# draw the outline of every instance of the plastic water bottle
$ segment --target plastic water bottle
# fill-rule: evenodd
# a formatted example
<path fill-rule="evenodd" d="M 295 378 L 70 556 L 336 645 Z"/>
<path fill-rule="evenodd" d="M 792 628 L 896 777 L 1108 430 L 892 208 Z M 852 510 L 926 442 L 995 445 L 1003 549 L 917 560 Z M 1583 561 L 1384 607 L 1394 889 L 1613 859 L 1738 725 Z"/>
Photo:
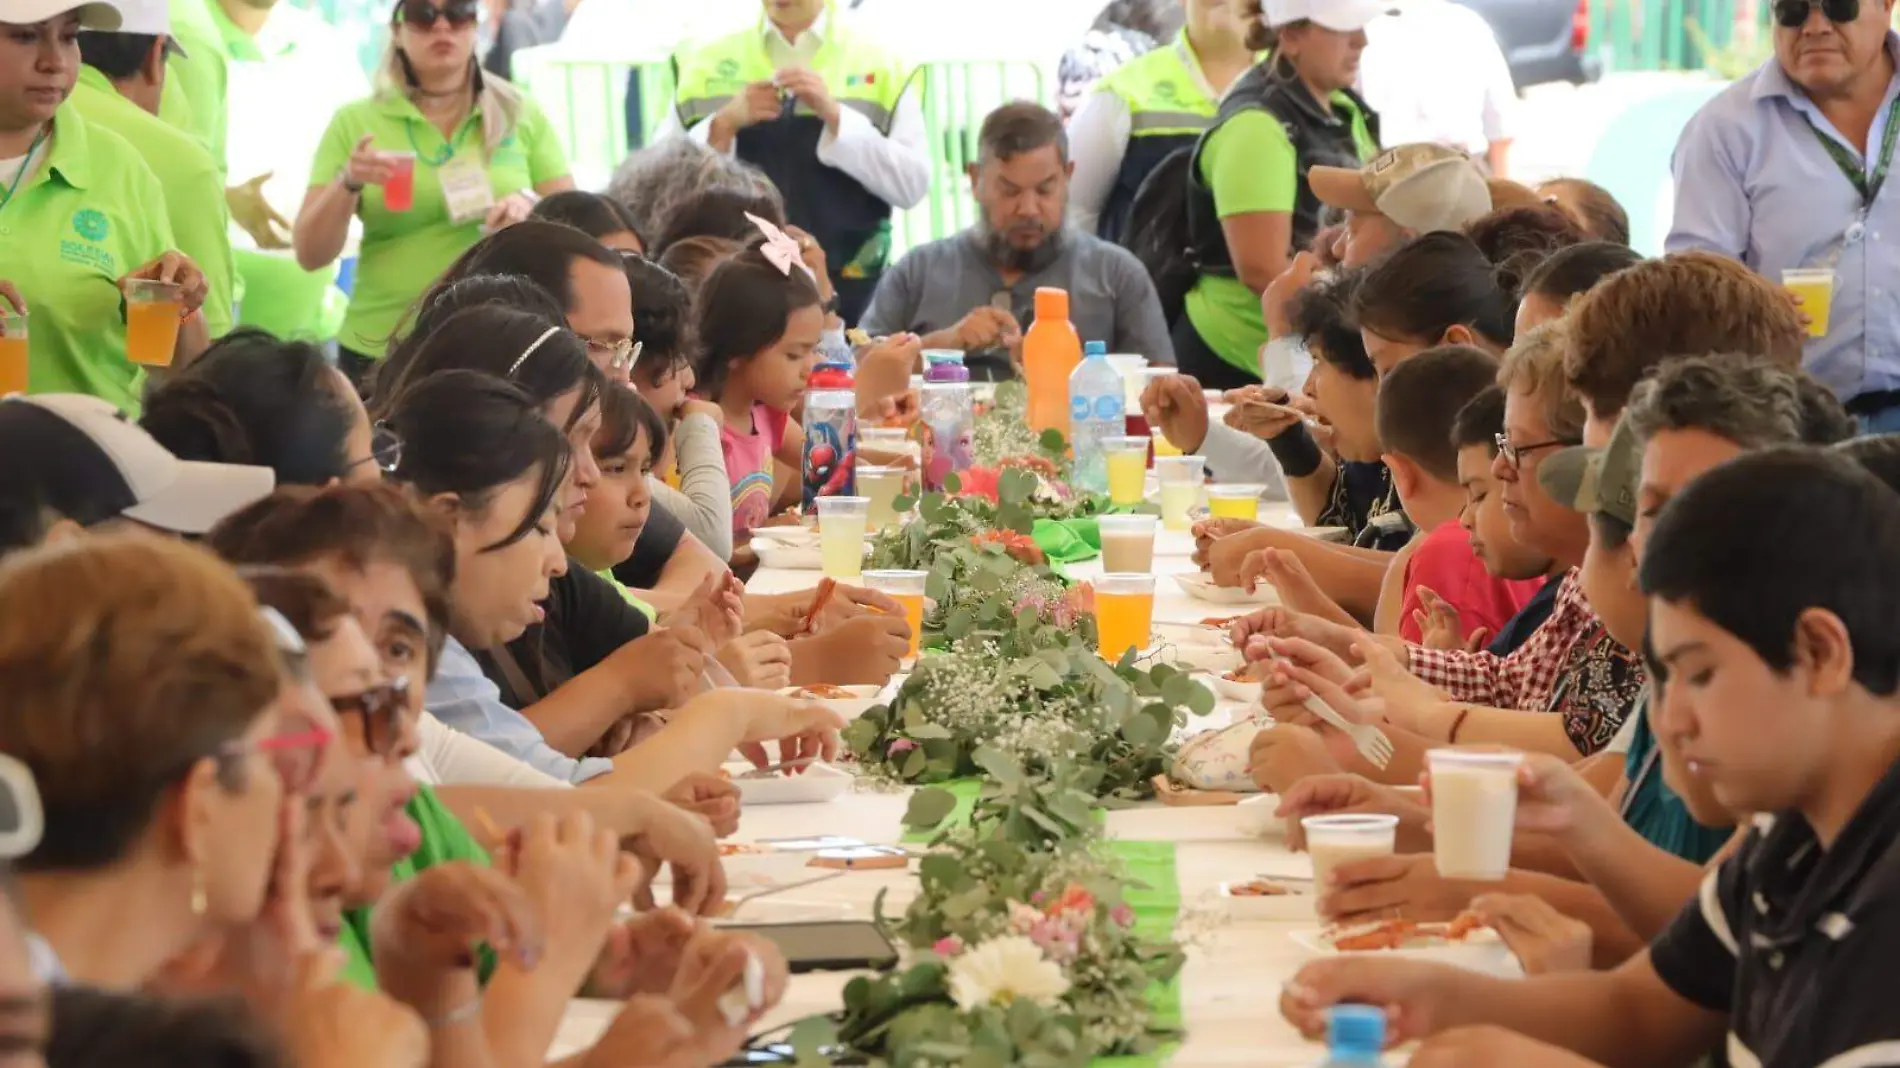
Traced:
<path fill-rule="evenodd" d="M 973 464 L 974 396 L 961 351 L 931 350 L 924 353 L 928 364 L 921 389 L 921 415 L 929 436 L 923 471 L 924 489 L 932 491 L 940 490 L 948 473 L 967 470 Z"/>
<path fill-rule="evenodd" d="M 853 379 L 847 365 L 821 362 L 814 370 L 808 381 L 804 412 L 805 435 L 802 470 L 803 506 L 809 515 L 819 496 L 852 496 L 854 485 L 854 461 L 856 430 L 856 402 Z"/>
<path fill-rule="evenodd" d="M 1381 1056 L 1385 1035 L 1385 1012 L 1381 1009 L 1371 1005 L 1343 1004 L 1332 1007 L 1328 1014 L 1328 1058 L 1315 1068 L 1375 1068 L 1382 1064 Z"/>
<path fill-rule="evenodd" d="M 1107 473 L 1102 447 L 1102 439 L 1126 434 L 1124 386 L 1121 376 L 1107 359 L 1106 343 L 1091 340 L 1085 347 L 1085 358 L 1070 376 L 1070 410 L 1074 459 L 1074 481 L 1079 488 L 1096 493 L 1107 492 Z"/>

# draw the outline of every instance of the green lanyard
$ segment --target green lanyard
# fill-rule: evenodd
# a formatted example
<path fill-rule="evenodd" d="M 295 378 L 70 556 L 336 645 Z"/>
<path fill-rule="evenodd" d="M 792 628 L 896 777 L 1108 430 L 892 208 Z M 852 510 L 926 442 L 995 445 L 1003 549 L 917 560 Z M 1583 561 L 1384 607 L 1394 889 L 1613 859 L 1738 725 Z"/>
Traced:
<path fill-rule="evenodd" d="M 469 123 L 475 117 L 472 112 L 456 128 L 452 137 L 444 138 L 444 146 L 436 153 L 425 155 L 418 142 L 414 133 L 416 122 L 415 118 L 405 117 L 405 130 L 419 161 L 438 168 L 455 156 L 459 142 L 465 134 Z"/>
<path fill-rule="evenodd" d="M 31 165 L 36 153 L 49 134 L 50 127 L 43 127 L 30 145 L 26 154 L 10 183 L 4 190 L 0 190 L 0 209 L 4 209 L 13 198 Z"/>
<path fill-rule="evenodd" d="M 1879 156 L 1871 176 L 1865 173 L 1862 163 L 1846 148 L 1820 130 L 1811 119 L 1806 120 L 1824 149 L 1861 197 L 1863 214 L 1870 208 L 1886 180 L 1900 130 L 1900 96 L 1888 108 Z"/>

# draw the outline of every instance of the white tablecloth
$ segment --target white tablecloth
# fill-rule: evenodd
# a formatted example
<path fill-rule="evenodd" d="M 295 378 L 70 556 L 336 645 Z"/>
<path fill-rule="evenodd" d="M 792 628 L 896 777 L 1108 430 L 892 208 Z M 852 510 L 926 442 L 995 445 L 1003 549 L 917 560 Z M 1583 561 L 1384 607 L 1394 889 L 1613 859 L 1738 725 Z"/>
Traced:
<path fill-rule="evenodd" d="M 1107 833 L 1126 840 L 1174 842 L 1182 906 L 1175 935 L 1188 949 L 1181 987 L 1187 1037 L 1170 1063 L 1175 1068 L 1292 1068 L 1322 1061 L 1324 1049 L 1303 1041 L 1277 1014 L 1278 990 L 1308 956 L 1288 932 L 1317 922 L 1230 921 L 1220 908 L 1219 883 L 1263 874 L 1310 878 L 1312 867 L 1304 855 L 1289 853 L 1278 840 L 1249 839 L 1240 833 L 1234 808 L 1169 808 L 1154 804 L 1107 815 Z M 875 843 L 898 843 L 905 795 L 862 791 L 827 804 L 747 807 L 737 838 L 746 841 L 827 834 L 851 836 Z M 747 907 L 739 918 L 763 922 L 870 917 L 873 898 L 887 888 L 886 909 L 899 912 L 914 895 L 915 879 L 909 872 L 863 872 L 761 900 Z M 761 1024 L 765 1028 L 841 1007 L 840 992 L 849 975 L 795 976 L 784 1003 Z M 611 1018 L 618 1003 L 576 1000 L 551 1052 L 562 1057 L 587 1046 Z M 1234 609 L 1193 600 L 1170 581 L 1157 582 L 1155 619 L 1166 622 L 1193 622 L 1211 614 L 1232 614 Z M 1156 575 L 1191 572 L 1191 540 L 1186 534 L 1164 532 L 1157 544 Z M 817 572 L 761 570 L 747 586 L 766 593 L 803 588 L 816 582 Z M 1262 518 L 1277 525 L 1298 526 L 1289 506 L 1264 504 Z M 1099 561 L 1070 567 L 1077 579 L 1100 574 Z M 1224 707 L 1215 713 L 1216 721 L 1233 710 Z"/>

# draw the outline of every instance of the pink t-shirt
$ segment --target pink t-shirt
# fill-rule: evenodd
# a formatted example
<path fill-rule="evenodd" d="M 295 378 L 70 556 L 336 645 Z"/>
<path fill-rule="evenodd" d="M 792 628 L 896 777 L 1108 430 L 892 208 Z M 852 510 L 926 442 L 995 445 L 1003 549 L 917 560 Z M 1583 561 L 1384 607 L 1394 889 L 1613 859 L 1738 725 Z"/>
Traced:
<path fill-rule="evenodd" d="M 734 535 L 744 535 L 763 523 L 770 515 L 774 489 L 773 458 L 784 439 L 789 417 L 762 404 L 755 404 L 752 409 L 753 430 L 750 434 L 736 431 L 722 421 L 721 442 L 726 469 L 730 480 Z"/>
<path fill-rule="evenodd" d="M 1461 623 L 1467 635 L 1481 626 L 1492 636 L 1534 596 L 1545 582 L 1543 578 L 1511 582 L 1493 577 L 1472 550 L 1469 535 L 1455 519 L 1432 530 L 1412 554 L 1405 575 L 1399 635 L 1409 642 L 1419 642 L 1421 634 L 1413 613 L 1422 605 L 1417 588 L 1425 585 L 1459 611 Z"/>

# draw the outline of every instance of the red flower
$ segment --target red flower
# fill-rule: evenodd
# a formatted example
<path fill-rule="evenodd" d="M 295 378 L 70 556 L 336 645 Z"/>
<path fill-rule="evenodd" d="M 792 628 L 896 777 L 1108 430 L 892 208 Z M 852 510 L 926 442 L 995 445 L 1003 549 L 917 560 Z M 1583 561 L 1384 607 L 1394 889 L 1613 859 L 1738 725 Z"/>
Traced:
<path fill-rule="evenodd" d="M 973 466 L 957 474 L 960 482 L 959 496 L 973 495 L 982 497 L 993 503 L 999 502 L 999 489 L 1000 471 L 995 468 Z"/>
<path fill-rule="evenodd" d="M 1030 536 L 1013 531 L 1005 530 L 988 530 L 973 536 L 972 543 L 978 546 L 994 544 L 999 546 L 1009 555 L 1028 566 L 1039 566 L 1046 563 L 1046 556 Z"/>

